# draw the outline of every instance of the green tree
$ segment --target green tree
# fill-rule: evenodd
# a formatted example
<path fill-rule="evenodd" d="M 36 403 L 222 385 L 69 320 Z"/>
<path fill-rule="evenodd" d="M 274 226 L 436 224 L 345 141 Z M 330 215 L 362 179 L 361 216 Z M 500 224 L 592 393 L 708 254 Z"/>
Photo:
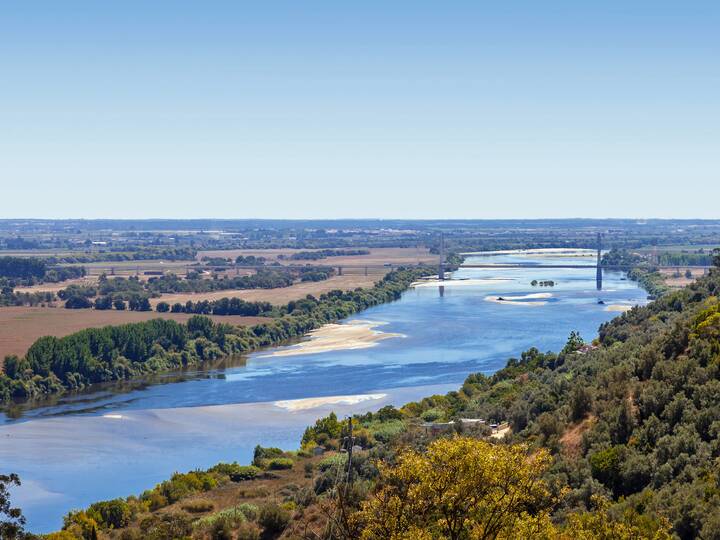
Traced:
<path fill-rule="evenodd" d="M 581 348 L 585 343 L 583 339 L 580 335 L 578 331 L 572 331 L 569 336 L 565 346 L 562 351 L 562 354 L 569 354 L 574 352 Z"/>
<path fill-rule="evenodd" d="M 9 488 L 13 486 L 21 486 L 20 478 L 15 474 L 8 475 L 0 475 L 0 538 L 10 540 L 21 539 L 26 537 L 24 531 L 25 519 L 20 508 L 13 507 L 10 500 Z"/>
<path fill-rule="evenodd" d="M 437 539 L 461 540 L 468 539 L 527 538 L 547 538 L 555 530 L 548 517 L 554 501 L 542 476 L 549 466 L 550 458 L 546 450 L 531 453 L 526 446 L 499 446 L 480 440 L 463 437 L 433 441 L 424 454 L 409 450 L 401 453 L 395 466 L 380 464 L 379 489 L 352 519 L 357 522 L 364 540 Z"/>

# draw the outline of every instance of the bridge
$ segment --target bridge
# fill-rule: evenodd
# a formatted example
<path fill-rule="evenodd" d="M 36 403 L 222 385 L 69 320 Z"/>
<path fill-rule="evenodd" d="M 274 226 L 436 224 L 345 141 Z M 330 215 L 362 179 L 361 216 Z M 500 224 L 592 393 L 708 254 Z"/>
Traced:
<path fill-rule="evenodd" d="M 545 264 L 523 263 L 497 263 L 475 264 L 461 264 L 458 268 L 495 269 L 578 269 L 594 270 L 596 273 L 596 286 L 598 290 L 602 290 L 602 279 L 604 270 L 611 271 L 627 271 L 638 265 L 603 265 L 601 256 L 602 246 L 602 238 L 598 232 L 597 243 L 596 264 Z M 444 281 L 446 265 L 444 251 L 444 243 L 441 236 L 440 244 L 439 279 Z M 714 267 L 707 265 L 682 265 L 681 268 L 694 269 L 701 269 L 705 271 Z M 679 269 L 678 265 L 670 266 L 652 265 L 652 269 Z"/>

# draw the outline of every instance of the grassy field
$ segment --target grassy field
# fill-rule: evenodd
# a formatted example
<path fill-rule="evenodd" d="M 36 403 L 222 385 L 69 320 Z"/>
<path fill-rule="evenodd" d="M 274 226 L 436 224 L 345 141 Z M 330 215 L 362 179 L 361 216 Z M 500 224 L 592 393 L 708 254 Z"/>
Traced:
<path fill-rule="evenodd" d="M 266 301 L 276 305 L 283 305 L 290 301 L 303 298 L 309 294 L 317 296 L 335 289 L 349 290 L 359 287 L 370 287 L 387 273 L 389 269 L 376 268 L 369 271 L 367 276 L 362 271 L 344 272 L 342 276 L 336 275 L 326 280 L 317 282 L 300 282 L 289 287 L 270 289 L 225 290 L 203 293 L 188 293 L 166 294 L 159 298 L 149 300 L 153 306 L 162 301 L 172 304 L 177 302 L 184 303 L 190 300 L 194 302 L 201 300 L 215 300 L 223 298 L 240 298 L 247 301 Z"/>
<path fill-rule="evenodd" d="M 302 251 L 318 251 L 316 250 L 290 249 L 251 249 L 203 251 L 198 253 L 198 259 L 205 257 L 219 257 L 234 259 L 239 256 L 263 256 L 271 263 L 276 262 L 283 264 L 313 264 L 334 266 L 349 265 L 358 265 L 381 266 L 385 264 L 402 265 L 415 265 L 419 263 L 436 263 L 438 259 L 437 255 L 430 254 L 428 249 L 423 247 L 417 248 L 369 248 L 370 254 L 364 255 L 329 257 L 315 261 L 297 260 L 290 260 L 289 257 L 294 253 Z M 282 260 L 277 257 L 283 254 L 287 259 Z"/>
<path fill-rule="evenodd" d="M 58 308 L 3 307 L 0 311 L 0 365 L 5 356 L 13 354 L 23 355 L 34 341 L 40 337 L 48 335 L 60 337 L 86 328 L 145 321 L 154 318 L 169 318 L 183 323 L 193 315 L 187 314 L 179 314 L 148 312 L 77 310 Z M 240 325 L 251 325 L 268 320 L 260 317 L 224 316 L 211 316 L 213 320 Z"/>

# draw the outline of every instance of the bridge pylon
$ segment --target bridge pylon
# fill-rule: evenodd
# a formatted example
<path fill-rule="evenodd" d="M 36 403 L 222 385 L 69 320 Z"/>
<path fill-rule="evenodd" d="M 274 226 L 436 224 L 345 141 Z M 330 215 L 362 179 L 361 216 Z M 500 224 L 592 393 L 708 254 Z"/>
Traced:
<path fill-rule="evenodd" d="M 438 278 L 441 282 L 445 280 L 445 269 L 444 265 L 445 261 L 444 246 L 444 235 L 442 232 L 440 235 L 439 255 Z"/>

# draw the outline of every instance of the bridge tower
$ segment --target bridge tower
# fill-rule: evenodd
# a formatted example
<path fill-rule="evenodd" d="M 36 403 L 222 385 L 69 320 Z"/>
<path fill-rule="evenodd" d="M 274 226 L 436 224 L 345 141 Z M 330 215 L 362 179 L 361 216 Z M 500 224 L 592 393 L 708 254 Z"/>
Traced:
<path fill-rule="evenodd" d="M 438 278 L 441 282 L 445 280 L 445 270 L 444 265 L 445 261 L 444 246 L 444 233 L 440 233 L 439 258 Z"/>
<path fill-rule="evenodd" d="M 596 284 L 597 290 L 602 290 L 602 279 L 601 256 L 601 233 L 597 233 L 597 256 L 596 279 Z"/>

